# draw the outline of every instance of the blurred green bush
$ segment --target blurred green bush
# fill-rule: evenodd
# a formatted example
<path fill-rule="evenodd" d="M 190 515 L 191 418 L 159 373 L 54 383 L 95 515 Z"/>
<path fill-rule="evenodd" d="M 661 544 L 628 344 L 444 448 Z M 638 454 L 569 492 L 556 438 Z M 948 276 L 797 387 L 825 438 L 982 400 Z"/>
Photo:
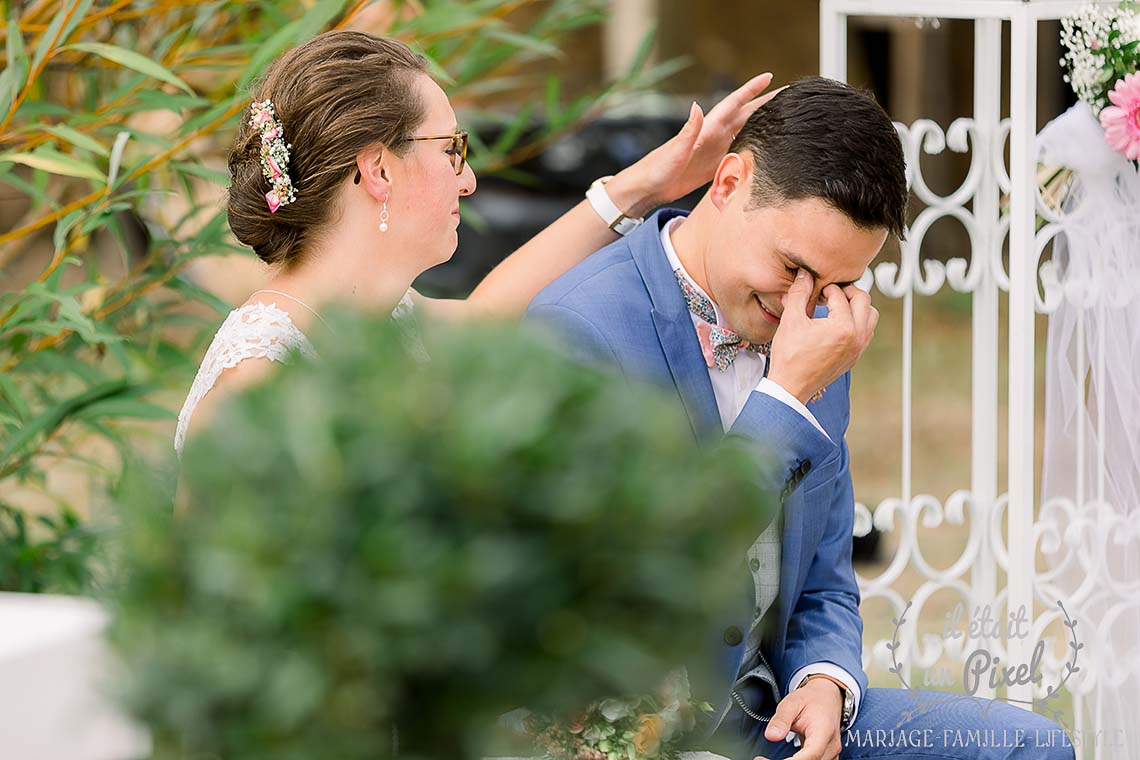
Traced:
<path fill-rule="evenodd" d="M 321 362 L 288 367 L 266 384 L 231 400 L 201 436 L 190 441 L 183 460 L 184 498 L 172 516 L 168 489 L 139 471 L 126 481 L 113 640 L 126 665 L 130 708 L 154 732 L 155 758 L 202 757 L 290 759 L 410 757 L 475 758 L 491 751 L 486 736 L 498 716 L 521 705 L 564 716 L 600 697 L 655 691 L 667 669 L 685 662 L 698 686 L 713 677 L 724 624 L 749 613 L 750 583 L 744 552 L 773 514 L 756 489 L 756 454 L 732 444 L 700 451 L 675 400 L 556 358 L 540 340 L 518 332 L 451 330 L 432 346 L 433 362 L 421 367 L 406 355 L 390 322 L 339 321 L 334 344 L 318 345 Z"/>

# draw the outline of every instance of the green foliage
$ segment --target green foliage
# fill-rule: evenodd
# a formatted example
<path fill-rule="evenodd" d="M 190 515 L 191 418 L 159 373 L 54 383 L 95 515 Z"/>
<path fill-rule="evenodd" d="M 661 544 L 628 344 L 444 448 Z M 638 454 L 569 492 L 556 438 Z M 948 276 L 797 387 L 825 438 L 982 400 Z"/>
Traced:
<path fill-rule="evenodd" d="M 247 102 L 247 86 L 284 50 L 326 29 L 349 26 L 404 39 L 427 54 L 464 120 L 475 125 L 506 121 L 511 138 L 472 153 L 477 171 L 502 171 L 589 116 L 611 96 L 652 83 L 670 69 L 645 67 L 643 59 L 624 79 L 594 91 L 569 94 L 555 89 L 540 133 L 521 139 L 534 110 L 515 107 L 525 92 L 542 93 L 549 70 L 563 60 L 569 34 L 605 18 L 602 0 L 480 0 L 377 3 L 366 0 L 215 0 L 95 3 L 91 0 L 50 0 L 32 3 L 1 3 L 7 22 L 0 30 L 6 58 L 0 78 L 0 185 L 26 202 L 21 218 L 0 234 L 0 493 L 47 490 L 46 471 L 61 461 L 85 462 L 88 450 L 104 451 L 93 462 L 91 492 L 117 477 L 121 462 L 137 449 L 139 422 L 165 420 L 166 426 L 147 425 L 150 446 L 170 447 L 174 408 L 189 386 L 203 347 L 227 306 L 183 276 L 186 266 L 200 257 L 243 252 L 228 232 L 221 196 L 227 182 L 224 157 Z M 84 515 L 84 493 L 50 493 Z M 15 262 L 24 273 L 18 281 L 10 276 Z M 187 310 L 192 301 L 208 307 Z"/>
<path fill-rule="evenodd" d="M 90 592 L 95 585 L 94 572 L 99 556 L 99 536 L 70 510 L 63 509 L 57 517 L 42 515 L 32 520 L 22 511 L 0 502 L 0 587 L 7 591 L 77 594 Z"/>
<path fill-rule="evenodd" d="M 772 514 L 755 488 L 757 459 L 737 443 L 701 452 L 676 401 L 554 357 L 539 340 L 512 332 L 448 332 L 424 368 L 405 355 L 388 322 L 341 321 L 335 344 L 320 346 L 321 362 L 290 367 L 264 386 L 229 401 L 210 428 L 189 443 L 182 463 L 186 501 L 171 515 L 168 490 L 133 478 L 123 497 L 122 581 L 111 635 L 128 669 L 130 706 L 153 731 L 156 757 L 376 758 L 393 756 L 392 731 L 397 726 L 401 757 L 477 758 L 487 752 L 486 735 L 498 716 L 522 705 L 563 716 L 602 696 L 650 694 L 677 663 L 686 663 L 702 698 L 725 622 L 748 614 L 746 549 Z"/>

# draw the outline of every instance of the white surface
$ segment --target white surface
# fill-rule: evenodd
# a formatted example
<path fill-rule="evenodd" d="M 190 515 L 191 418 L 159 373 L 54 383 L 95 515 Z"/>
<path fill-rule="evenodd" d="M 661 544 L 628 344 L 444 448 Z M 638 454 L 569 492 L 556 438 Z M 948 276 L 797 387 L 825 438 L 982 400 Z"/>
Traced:
<path fill-rule="evenodd" d="M 0 758 L 16 760 L 125 760 L 149 755 L 149 743 L 145 735 L 122 716 L 103 687 L 112 662 L 102 637 L 107 621 L 106 613 L 91 600 L 46 595 L 0 594 Z"/>

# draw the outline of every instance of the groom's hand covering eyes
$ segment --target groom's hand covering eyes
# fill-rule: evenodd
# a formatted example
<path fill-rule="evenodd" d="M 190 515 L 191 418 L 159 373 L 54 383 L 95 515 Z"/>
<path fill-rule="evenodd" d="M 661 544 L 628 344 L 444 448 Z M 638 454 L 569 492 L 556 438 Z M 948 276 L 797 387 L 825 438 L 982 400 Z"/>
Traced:
<path fill-rule="evenodd" d="M 813 300 L 814 278 L 801 267 L 785 298 L 785 307 L 772 344 L 769 378 L 804 403 L 820 390 L 829 385 L 853 367 L 870 342 L 880 315 L 871 303 L 869 294 L 853 285 L 828 285 L 821 292 L 828 308 L 828 315 L 820 319 L 812 319 L 815 306 Z"/>

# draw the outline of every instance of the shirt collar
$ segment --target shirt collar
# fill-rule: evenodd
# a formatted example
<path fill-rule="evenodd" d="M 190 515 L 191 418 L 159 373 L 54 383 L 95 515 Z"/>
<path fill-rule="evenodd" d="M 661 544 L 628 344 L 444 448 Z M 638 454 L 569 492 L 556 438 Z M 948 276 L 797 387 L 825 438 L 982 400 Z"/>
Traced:
<path fill-rule="evenodd" d="M 671 229 L 685 217 L 676 217 L 666 222 L 662 227 L 660 233 L 661 243 L 670 264 L 671 269 L 675 271 L 679 269 L 683 275 L 697 292 L 704 297 L 712 304 L 717 320 L 717 324 L 723 324 L 724 320 L 721 312 L 715 301 L 696 282 L 690 275 L 680 260 L 671 240 Z"/>

